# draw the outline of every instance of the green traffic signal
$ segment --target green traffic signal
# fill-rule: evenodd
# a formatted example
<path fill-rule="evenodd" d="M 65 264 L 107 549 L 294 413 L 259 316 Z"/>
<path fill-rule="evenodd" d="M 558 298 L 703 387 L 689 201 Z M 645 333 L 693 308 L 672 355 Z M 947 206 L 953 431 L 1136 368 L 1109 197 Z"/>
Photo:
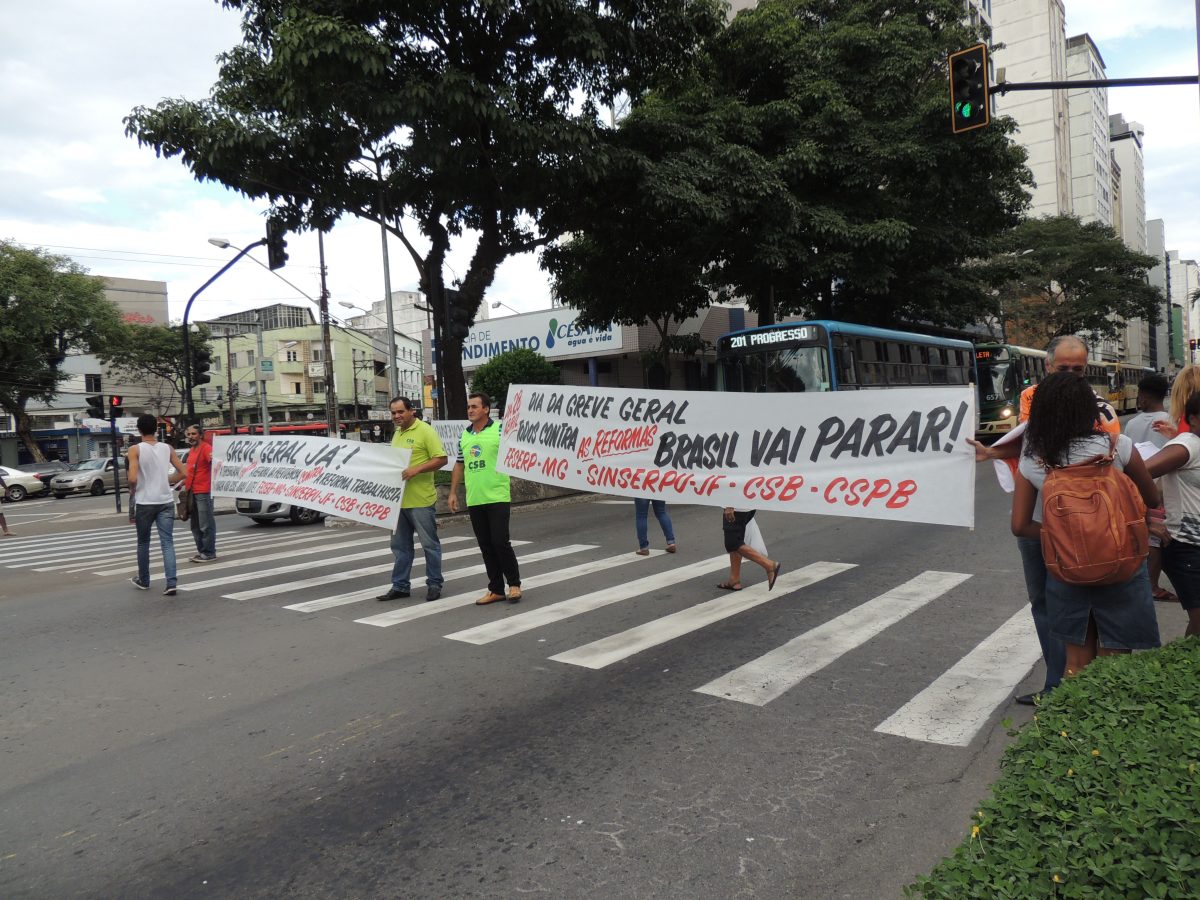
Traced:
<path fill-rule="evenodd" d="M 948 61 L 952 118 L 952 131 L 956 133 L 986 126 L 990 121 L 988 100 L 989 88 L 987 53 L 986 45 L 979 44 L 950 55 Z"/>

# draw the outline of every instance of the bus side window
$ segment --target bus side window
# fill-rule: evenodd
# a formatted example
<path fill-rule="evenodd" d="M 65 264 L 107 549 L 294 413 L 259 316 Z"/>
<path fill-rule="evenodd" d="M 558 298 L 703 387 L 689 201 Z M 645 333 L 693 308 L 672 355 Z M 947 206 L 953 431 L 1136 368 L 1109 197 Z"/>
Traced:
<path fill-rule="evenodd" d="M 889 384 L 898 385 L 905 385 L 911 383 L 906 359 L 908 348 L 894 341 L 890 341 L 885 344 L 887 363 L 887 379 Z"/>
<path fill-rule="evenodd" d="M 949 376 L 942 349 L 937 347 L 929 347 L 930 380 L 932 384 L 949 384 Z"/>
<path fill-rule="evenodd" d="M 928 348 L 924 346 L 916 346 L 911 348 L 913 363 L 911 369 L 911 383 L 916 384 L 929 384 L 929 370 L 928 365 L 929 359 L 928 352 Z"/>

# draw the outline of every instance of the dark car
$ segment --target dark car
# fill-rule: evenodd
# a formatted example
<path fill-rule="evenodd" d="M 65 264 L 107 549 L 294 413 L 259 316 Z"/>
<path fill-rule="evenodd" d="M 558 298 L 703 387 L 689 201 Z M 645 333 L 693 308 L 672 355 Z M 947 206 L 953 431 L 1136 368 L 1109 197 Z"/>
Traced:
<path fill-rule="evenodd" d="M 34 463 L 17 466 L 19 470 L 33 474 L 41 480 L 44 486 L 44 491 L 50 491 L 50 482 L 53 476 L 72 468 L 71 464 L 56 460 L 39 463 Z"/>

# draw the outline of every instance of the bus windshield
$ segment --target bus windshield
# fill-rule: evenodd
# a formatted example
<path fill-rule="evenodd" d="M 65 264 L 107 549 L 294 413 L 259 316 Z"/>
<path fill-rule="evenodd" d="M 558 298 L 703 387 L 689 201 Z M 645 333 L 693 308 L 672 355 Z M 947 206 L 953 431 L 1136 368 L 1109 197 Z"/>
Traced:
<path fill-rule="evenodd" d="M 1013 390 L 1011 377 L 1012 367 L 1012 361 L 995 361 L 981 363 L 978 368 L 980 404 L 986 404 L 1007 402 Z"/>
<path fill-rule="evenodd" d="M 752 353 L 728 361 L 725 368 L 726 380 L 724 390 L 761 393 L 788 393 L 831 390 L 827 350 L 823 345 Z"/>

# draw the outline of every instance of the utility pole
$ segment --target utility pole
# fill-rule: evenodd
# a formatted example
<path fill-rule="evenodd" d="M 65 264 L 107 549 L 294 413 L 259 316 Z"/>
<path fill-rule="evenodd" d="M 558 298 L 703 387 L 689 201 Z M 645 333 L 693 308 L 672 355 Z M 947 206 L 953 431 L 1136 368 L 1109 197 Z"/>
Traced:
<path fill-rule="evenodd" d="M 329 300 L 326 277 L 327 272 L 324 253 L 323 232 L 318 231 L 321 292 L 319 304 L 321 318 L 325 381 L 325 394 L 327 433 L 329 437 L 336 437 L 338 433 L 337 405 L 334 381 L 334 375 L 330 331 Z"/>
<path fill-rule="evenodd" d="M 377 163 L 377 173 L 379 181 L 378 208 L 381 229 L 382 255 L 385 295 L 385 315 L 388 332 L 388 342 L 389 361 L 388 365 L 390 394 L 389 401 L 399 395 L 399 381 L 396 358 L 397 356 L 390 276 L 390 268 L 386 219 L 386 210 L 382 172 Z"/>
<path fill-rule="evenodd" d="M 237 434 L 235 402 L 236 390 L 233 379 L 232 368 L 231 335 L 227 326 L 224 331 L 224 336 L 226 344 L 226 363 L 227 379 L 226 394 L 229 405 L 229 418 L 231 434 Z"/>

